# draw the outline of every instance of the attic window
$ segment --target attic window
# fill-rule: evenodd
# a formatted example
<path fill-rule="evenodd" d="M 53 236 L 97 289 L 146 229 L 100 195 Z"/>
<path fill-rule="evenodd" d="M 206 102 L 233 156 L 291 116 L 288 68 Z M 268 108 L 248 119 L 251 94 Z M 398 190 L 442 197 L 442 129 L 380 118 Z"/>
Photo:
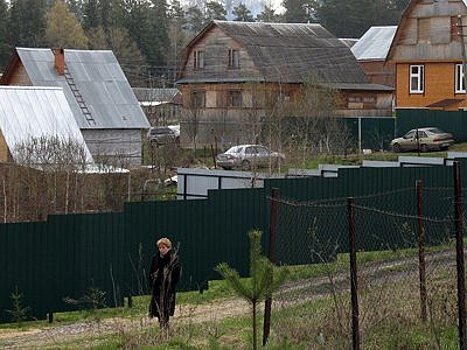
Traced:
<path fill-rule="evenodd" d="M 197 50 L 195 51 L 194 52 L 194 69 L 196 70 L 200 70 L 204 68 L 204 51 Z"/>
<path fill-rule="evenodd" d="M 239 69 L 240 67 L 240 57 L 239 50 L 229 49 L 229 68 L 234 69 Z"/>

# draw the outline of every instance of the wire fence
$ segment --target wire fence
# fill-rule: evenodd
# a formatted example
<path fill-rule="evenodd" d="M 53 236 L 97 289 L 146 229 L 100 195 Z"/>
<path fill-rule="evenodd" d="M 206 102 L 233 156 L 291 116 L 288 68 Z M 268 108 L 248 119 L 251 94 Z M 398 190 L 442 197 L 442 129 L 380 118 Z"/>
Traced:
<path fill-rule="evenodd" d="M 363 197 L 316 202 L 299 202 L 276 198 L 271 199 L 276 224 L 271 225 L 275 243 L 273 259 L 280 266 L 287 260 L 291 281 L 285 284 L 273 297 L 269 337 L 276 342 L 296 343 L 314 349 L 449 348 L 465 348 L 465 302 L 461 296 L 465 294 L 463 259 L 463 240 L 455 239 L 462 234 L 462 227 L 465 217 L 458 218 L 455 213 L 462 213 L 462 202 L 456 199 L 456 191 L 452 188 L 423 188 L 423 183 L 418 181 L 415 187 Z M 399 205 L 394 209 L 395 201 Z"/>

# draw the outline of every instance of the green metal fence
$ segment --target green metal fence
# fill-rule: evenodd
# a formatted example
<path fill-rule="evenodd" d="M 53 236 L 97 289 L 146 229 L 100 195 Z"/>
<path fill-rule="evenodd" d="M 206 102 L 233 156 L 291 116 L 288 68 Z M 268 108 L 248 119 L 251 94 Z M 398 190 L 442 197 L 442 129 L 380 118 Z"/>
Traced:
<path fill-rule="evenodd" d="M 30 306 L 35 317 L 44 318 L 48 312 L 71 309 L 70 305 L 63 301 L 65 297 L 78 298 L 84 295 L 89 287 L 95 287 L 105 291 L 108 305 L 121 305 L 123 296 L 147 293 L 146 271 L 152 255 L 155 250 L 154 243 L 157 238 L 167 235 L 172 238 L 181 258 L 183 269 L 181 289 L 201 289 L 206 287 L 207 281 L 218 277 L 213 269 L 218 262 L 226 261 L 244 276 L 248 271 L 248 243 L 247 232 L 252 229 L 264 230 L 264 246 L 267 247 L 269 223 L 269 195 L 273 188 L 279 188 L 280 198 L 311 201 L 336 198 L 357 197 L 415 186 L 416 179 L 422 179 L 428 187 L 452 187 L 452 167 L 433 167 L 340 169 L 338 178 L 311 177 L 300 179 L 276 179 L 266 180 L 264 189 L 243 189 L 211 191 L 208 198 L 204 200 L 129 203 L 121 213 L 70 215 L 50 216 L 46 222 L 7 224 L 0 224 L 0 321 L 8 321 L 8 314 L 4 311 L 11 308 L 10 296 L 16 285 L 24 296 L 24 304 Z M 344 236 L 337 226 L 333 229 L 333 222 L 322 217 L 316 231 Z M 393 196 L 385 203 L 387 210 L 396 210 L 402 201 L 411 201 L 416 199 Z M 294 261 L 293 256 L 282 254 L 278 243 L 277 251 L 278 260 L 287 263 L 306 263 L 311 261 Z M 307 232 L 299 222 L 294 222 L 286 230 L 297 232 L 306 240 Z M 384 228 L 384 233 L 394 242 L 394 235 L 390 228 Z M 305 242 L 297 240 L 290 243 L 298 249 Z M 348 242 L 339 242 L 343 252 L 347 250 Z M 377 244 L 364 249 L 382 249 Z M 425 210 L 439 210 L 434 206 Z M 467 169 L 467 164 L 463 162 L 463 169 Z M 464 170 L 464 182 L 467 177 Z"/>
<path fill-rule="evenodd" d="M 397 110 L 396 117 L 396 128 L 398 136 L 402 135 L 411 129 L 419 127 L 424 127 L 433 126 L 438 127 L 444 131 L 453 133 L 456 141 L 464 142 L 467 141 L 467 111 L 447 111 L 433 110 L 411 109 L 409 110 Z"/>

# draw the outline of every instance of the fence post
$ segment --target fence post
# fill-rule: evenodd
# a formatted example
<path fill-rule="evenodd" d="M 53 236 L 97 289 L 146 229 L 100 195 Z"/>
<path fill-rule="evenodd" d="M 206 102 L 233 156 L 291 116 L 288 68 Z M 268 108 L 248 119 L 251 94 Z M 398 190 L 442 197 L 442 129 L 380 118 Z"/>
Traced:
<path fill-rule="evenodd" d="M 360 349 L 359 328 L 359 312 L 358 299 L 357 276 L 357 268 L 356 253 L 357 249 L 356 244 L 356 224 L 355 215 L 354 198 L 349 197 L 347 200 L 348 218 L 348 232 L 349 242 L 350 272 L 351 292 L 352 314 L 352 349 L 355 350 Z"/>
<path fill-rule="evenodd" d="M 416 180 L 417 206 L 417 215 L 418 237 L 418 248 L 419 270 L 419 278 L 420 300 L 420 315 L 423 322 L 426 322 L 427 318 L 427 303 L 426 280 L 426 273 L 425 250 L 426 240 L 425 233 L 425 229 L 423 219 L 423 207 L 422 203 L 423 197 L 423 180 Z"/>
<path fill-rule="evenodd" d="M 467 346 L 465 330 L 466 332 L 466 316 L 465 293 L 465 275 L 464 258 L 463 235 L 463 217 L 462 196 L 462 192 L 460 172 L 460 163 L 456 160 L 453 164 L 454 174 L 454 188 L 455 220 L 456 248 L 457 278 L 458 309 L 459 325 L 458 324 L 459 331 L 459 347 L 461 350 L 465 350 Z"/>
<path fill-rule="evenodd" d="M 279 192 L 279 188 L 273 188 L 271 192 L 271 197 L 270 218 L 269 239 L 268 256 L 269 260 L 273 263 L 275 262 L 275 247 L 277 224 L 277 201 Z M 263 346 L 265 346 L 270 332 L 271 314 L 272 300 L 272 296 L 268 296 L 265 301 L 264 319 L 263 330 Z"/>

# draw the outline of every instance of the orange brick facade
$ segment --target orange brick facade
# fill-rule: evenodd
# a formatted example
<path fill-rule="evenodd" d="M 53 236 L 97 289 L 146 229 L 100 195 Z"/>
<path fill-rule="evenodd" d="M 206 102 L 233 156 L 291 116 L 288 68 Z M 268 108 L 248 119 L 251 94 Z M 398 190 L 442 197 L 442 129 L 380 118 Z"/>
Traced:
<path fill-rule="evenodd" d="M 456 64 L 461 62 L 454 62 L 450 63 L 424 63 L 424 93 L 410 93 L 410 68 L 411 64 L 403 63 L 397 64 L 396 69 L 397 88 L 396 101 L 397 108 L 422 108 L 445 99 L 457 99 L 461 100 L 466 98 L 465 93 L 455 93 L 455 70 Z M 457 110 L 467 105 L 465 102 L 438 108 L 446 110 Z M 415 64 L 423 64 L 421 63 L 412 63 Z"/>

